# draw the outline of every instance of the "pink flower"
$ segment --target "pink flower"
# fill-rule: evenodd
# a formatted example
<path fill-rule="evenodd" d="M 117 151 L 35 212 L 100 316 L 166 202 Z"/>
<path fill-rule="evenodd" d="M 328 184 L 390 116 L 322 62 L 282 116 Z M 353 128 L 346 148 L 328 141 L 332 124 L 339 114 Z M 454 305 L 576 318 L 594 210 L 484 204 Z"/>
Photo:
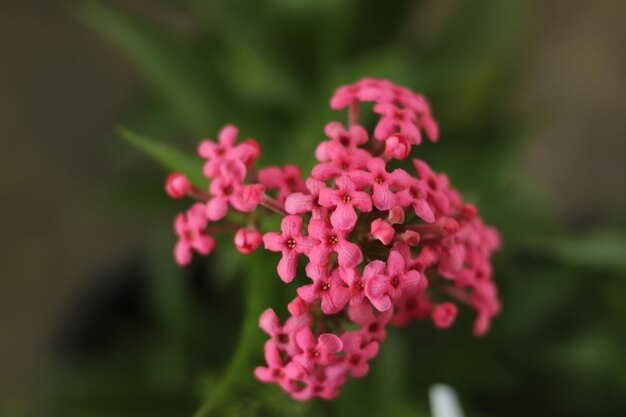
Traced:
<path fill-rule="evenodd" d="M 356 187 L 352 181 L 346 177 L 341 177 L 336 179 L 336 185 L 339 189 L 324 188 L 320 191 L 319 200 L 319 204 L 327 208 L 335 208 L 330 219 L 333 227 L 343 230 L 352 230 L 356 224 L 357 216 L 355 209 L 356 207 L 362 212 L 368 212 L 372 210 L 372 203 L 369 194 L 361 191 L 356 191 Z"/>
<path fill-rule="evenodd" d="M 429 316 L 433 307 L 431 302 L 424 292 L 412 293 L 414 292 L 408 292 L 396 302 L 396 310 L 390 322 L 395 326 L 403 326 L 409 323 L 411 319 L 415 318 L 419 320 L 423 319 Z"/>
<path fill-rule="evenodd" d="M 244 188 L 242 182 L 246 172 L 244 164 L 240 161 L 230 160 L 222 163 L 220 170 L 222 175 L 212 181 L 210 187 L 210 192 L 214 197 L 207 203 L 207 217 L 213 221 L 217 221 L 223 218 L 227 213 L 229 204 L 233 206 L 236 210 L 244 212 L 251 212 L 258 206 L 253 202 L 244 200 L 243 195 Z"/>
<path fill-rule="evenodd" d="M 404 258 L 397 250 L 392 250 L 389 255 L 387 263 L 387 274 L 378 274 L 368 281 L 365 290 L 367 296 L 371 303 L 380 311 L 386 311 L 392 308 L 392 302 L 396 300 L 407 290 L 418 286 L 422 278 L 422 274 L 415 270 L 407 270 L 407 266 Z"/>
<path fill-rule="evenodd" d="M 399 132 L 404 135 L 409 143 L 414 144 L 421 144 L 421 135 L 416 125 L 416 115 L 412 110 L 399 108 L 393 104 L 383 103 L 374 105 L 374 111 L 382 116 L 374 131 L 374 137 L 379 140 L 386 140 L 391 134 Z"/>
<path fill-rule="evenodd" d="M 238 251 L 244 254 L 249 254 L 256 250 L 261 244 L 263 240 L 263 235 L 259 231 L 245 228 L 241 228 L 236 232 L 234 239 L 235 245 Z"/>
<path fill-rule="evenodd" d="M 402 207 L 412 206 L 415 214 L 427 223 L 431 223 L 435 221 L 435 215 L 426 198 L 426 194 L 423 189 L 422 185 L 418 180 L 408 177 L 403 182 L 403 189 L 396 194 L 396 203 Z"/>
<path fill-rule="evenodd" d="M 318 203 L 319 194 L 322 189 L 326 188 L 326 183 L 311 177 L 306 180 L 305 185 L 308 191 L 308 193 L 297 192 L 289 195 L 285 201 L 285 210 L 290 214 L 302 214 L 312 212 L 312 218 L 322 218 L 327 211 L 327 209 L 321 207 Z"/>
<path fill-rule="evenodd" d="M 293 380 L 287 375 L 289 374 L 285 372 L 287 363 L 282 358 L 279 350 L 276 345 L 268 341 L 265 345 L 265 359 L 267 363 L 268 367 L 257 367 L 254 371 L 254 375 L 263 382 L 270 383 L 278 383 L 285 391 L 290 393 L 297 391 L 297 386 Z"/>
<path fill-rule="evenodd" d="M 458 309 L 456 305 L 450 302 L 445 302 L 436 305 L 432 312 L 432 318 L 435 325 L 440 328 L 446 328 L 450 327 L 453 323 L 455 319 L 458 312 Z"/>
<path fill-rule="evenodd" d="M 447 213 L 450 205 L 446 192 L 449 188 L 449 181 L 446 175 L 434 173 L 428 165 L 423 161 L 414 158 L 413 163 L 420 178 L 425 186 L 425 190 L 427 194 L 427 199 L 438 212 L 438 213 L 443 214 Z"/>
<path fill-rule="evenodd" d="M 327 266 L 317 266 L 313 264 L 308 264 L 306 270 L 308 276 L 313 280 L 313 284 L 306 285 L 299 287 L 297 291 L 299 296 L 306 302 L 311 303 L 321 298 L 321 309 L 324 314 L 335 314 L 342 310 L 343 308 L 350 299 L 350 290 L 344 286 L 344 283 L 336 270 L 328 274 Z"/>
<path fill-rule="evenodd" d="M 394 314 L 392 309 L 374 314 L 372 306 L 368 303 L 361 303 L 363 304 L 351 305 L 348 311 L 350 319 L 355 323 L 363 327 L 358 332 L 363 338 L 364 344 L 373 341 L 382 342 L 386 337 L 386 325 Z"/>
<path fill-rule="evenodd" d="M 280 321 L 273 309 L 267 308 L 261 315 L 259 319 L 259 325 L 267 334 L 271 336 L 271 342 L 279 349 L 293 355 L 297 352 L 297 347 L 295 337 L 296 333 L 302 329 L 310 326 L 312 322 L 312 317 L 308 314 L 302 314 L 298 316 L 293 316 L 288 319 L 282 327 Z"/>
<path fill-rule="evenodd" d="M 404 211 L 401 207 L 397 206 L 393 206 L 389 211 L 389 215 L 388 220 L 390 224 L 400 224 L 404 223 L 405 219 L 405 215 Z"/>
<path fill-rule="evenodd" d="M 393 239 L 395 234 L 395 230 L 390 224 L 379 218 L 375 220 L 371 223 L 370 231 L 373 236 L 385 245 L 388 245 Z"/>
<path fill-rule="evenodd" d="M 333 334 L 328 333 L 322 334 L 316 340 L 309 327 L 299 331 L 296 335 L 297 346 L 301 349 L 302 353 L 295 356 L 294 360 L 302 365 L 306 370 L 311 371 L 316 364 L 325 365 L 331 363 L 338 358 L 336 353 L 342 350 L 343 344 L 340 338 Z"/>
<path fill-rule="evenodd" d="M 319 161 L 327 161 L 331 159 L 327 149 L 330 143 L 336 143 L 357 152 L 358 146 L 366 143 L 368 139 L 367 131 L 361 126 L 357 125 L 351 126 L 347 131 L 341 123 L 335 121 L 327 124 L 325 128 L 325 134 L 332 140 L 320 143 L 317 148 L 315 153 L 316 157 Z"/>
<path fill-rule="evenodd" d="M 380 261 L 373 261 L 365 266 L 362 276 L 356 268 L 338 268 L 339 274 L 340 277 L 349 288 L 351 292 L 350 299 L 350 305 L 362 304 L 366 297 L 365 292 L 365 287 L 368 281 L 374 276 L 383 272 L 384 272 L 385 266 L 384 262 Z"/>
<path fill-rule="evenodd" d="M 360 149 L 350 151 L 339 144 L 335 142 L 328 142 L 325 150 L 331 162 L 322 162 L 316 165 L 312 171 L 312 176 L 317 179 L 323 181 L 345 175 L 349 176 L 356 170 L 364 168 L 367 162 L 372 156 L 367 151 Z"/>
<path fill-rule="evenodd" d="M 192 258 L 192 251 L 194 250 L 202 254 L 206 255 L 210 254 L 216 245 L 214 238 L 204 231 L 207 225 L 207 219 L 205 215 L 205 206 L 201 203 L 195 203 L 185 214 L 181 213 L 175 218 L 174 227 L 175 231 L 179 238 L 174 251 L 175 259 L 178 264 L 182 266 L 190 263 Z"/>
<path fill-rule="evenodd" d="M 264 235 L 263 239 L 266 249 L 275 252 L 282 252 L 282 258 L 278 265 L 277 270 L 280 277 L 284 282 L 291 282 L 296 275 L 297 261 L 299 253 L 308 254 L 312 247 L 316 244 L 315 240 L 301 234 L 302 226 L 302 217 L 295 215 L 291 215 L 284 217 L 281 223 L 281 228 L 282 234 L 274 232 L 269 232 Z"/>
<path fill-rule="evenodd" d="M 366 375 L 369 371 L 369 367 L 368 362 L 378 354 L 379 346 L 378 342 L 372 341 L 368 343 L 364 343 L 364 337 L 358 332 L 347 332 L 342 336 L 343 348 L 345 355 L 344 363 L 350 371 L 353 377 L 360 378 Z"/>
<path fill-rule="evenodd" d="M 183 198 L 193 188 L 191 183 L 184 174 L 178 172 L 174 172 L 167 177 L 165 187 L 167 194 L 171 197 L 177 199 Z"/>
<path fill-rule="evenodd" d="M 258 174 L 260 182 L 269 189 L 274 189 L 278 190 L 277 200 L 282 203 L 284 202 L 286 197 L 292 193 L 298 191 L 300 192 L 305 190 L 305 186 L 301 176 L 301 172 L 300 168 L 292 164 L 288 164 L 282 167 L 272 166 L 261 169 Z"/>
<path fill-rule="evenodd" d="M 362 253 L 360 248 L 356 245 L 346 240 L 347 231 L 329 227 L 323 220 L 314 219 L 309 222 L 308 230 L 310 236 L 318 241 L 317 245 L 310 251 L 309 256 L 312 262 L 317 265 L 323 265 L 328 263 L 331 253 L 335 251 L 338 255 L 338 262 L 341 267 L 349 268 L 357 266 L 362 260 Z"/>
<path fill-rule="evenodd" d="M 367 173 L 361 171 L 353 174 L 352 177 L 358 185 L 370 185 L 372 188 L 372 200 L 375 207 L 379 210 L 388 210 L 396 205 L 396 197 L 389 187 L 400 181 L 406 181 L 406 173 L 402 170 L 396 170 L 390 174 L 386 170 L 386 164 L 384 160 L 380 158 L 372 158 L 367 163 Z"/>
<path fill-rule="evenodd" d="M 226 125 L 218 134 L 219 142 L 216 143 L 210 140 L 205 140 L 201 142 L 198 148 L 198 152 L 200 156 L 209 159 L 204 167 L 204 174 L 210 178 L 214 178 L 220 175 L 220 170 L 222 163 L 228 160 L 239 160 L 247 165 L 251 164 L 260 154 L 260 149 L 258 145 L 254 140 L 250 139 L 239 145 L 234 145 L 238 135 L 238 129 L 233 125 Z"/>

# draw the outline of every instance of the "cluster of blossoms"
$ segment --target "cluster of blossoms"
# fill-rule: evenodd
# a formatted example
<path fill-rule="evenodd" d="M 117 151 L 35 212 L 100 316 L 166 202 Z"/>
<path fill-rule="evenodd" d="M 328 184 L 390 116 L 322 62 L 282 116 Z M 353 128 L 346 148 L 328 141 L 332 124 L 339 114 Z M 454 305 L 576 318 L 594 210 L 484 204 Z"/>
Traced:
<path fill-rule="evenodd" d="M 474 205 L 464 203 L 445 175 L 436 173 L 422 160 L 411 160 L 415 172 L 390 167 L 397 161 L 407 159 L 413 145 L 419 144 L 424 133 L 432 142 L 437 140 L 438 128 L 425 98 L 389 81 L 369 78 L 336 90 L 330 102 L 332 109 L 349 108 L 349 125 L 331 121 L 325 128 L 327 139 L 318 146 L 315 154 L 319 162 L 305 181 L 296 165 L 256 169 L 255 163 L 260 153 L 259 145 L 251 138 L 237 145 L 237 128 L 228 125 L 219 133 L 219 143 L 206 140 L 200 144 L 199 154 L 207 160 L 203 173 L 211 180 L 208 192 L 195 187 L 180 173 L 171 174 L 166 183 L 167 192 L 176 199 L 188 195 L 201 200 L 175 219 L 175 230 L 179 237 L 174 256 L 181 266 L 190 262 L 193 251 L 207 255 L 215 246 L 214 234 L 233 229 L 233 224 L 216 224 L 231 210 L 248 214 L 234 237 L 236 248 L 243 253 L 250 253 L 263 244 L 267 250 L 283 254 L 276 271 L 283 282 L 290 283 L 298 274 L 298 261 L 306 260 L 306 276 L 311 280 L 297 289 L 297 297 L 287 306 L 290 316 L 283 325 L 273 309 L 266 310 L 260 318 L 260 327 L 271 336 L 265 346 L 266 366 L 255 369 L 257 379 L 278 384 L 296 399 L 334 398 L 349 374 L 356 378 L 364 376 L 385 337 L 387 324 L 402 326 L 414 319 L 430 319 L 439 328 L 451 327 L 457 315 L 459 302 L 477 311 L 473 332 L 478 336 L 487 332 L 491 318 L 498 314 L 500 307 L 492 277 L 490 254 L 500 246 L 498 231 L 484 225 Z M 380 116 L 371 137 L 359 123 L 359 102 L 374 102 L 373 111 Z M 281 230 L 262 233 L 257 230 L 259 212 L 282 215 Z"/>

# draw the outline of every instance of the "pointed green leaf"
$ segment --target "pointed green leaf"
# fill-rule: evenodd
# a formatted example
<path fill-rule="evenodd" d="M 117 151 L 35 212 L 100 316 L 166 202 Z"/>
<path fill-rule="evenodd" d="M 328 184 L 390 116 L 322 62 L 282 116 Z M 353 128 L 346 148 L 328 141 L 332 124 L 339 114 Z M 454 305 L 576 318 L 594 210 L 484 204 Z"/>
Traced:
<path fill-rule="evenodd" d="M 118 128 L 117 132 L 121 137 L 141 150 L 150 156 L 167 169 L 185 174 L 193 184 L 202 189 L 205 189 L 207 185 L 207 179 L 202 175 L 203 169 L 203 164 L 201 159 L 189 155 L 169 145 L 150 139 L 141 136 L 122 128 Z"/>

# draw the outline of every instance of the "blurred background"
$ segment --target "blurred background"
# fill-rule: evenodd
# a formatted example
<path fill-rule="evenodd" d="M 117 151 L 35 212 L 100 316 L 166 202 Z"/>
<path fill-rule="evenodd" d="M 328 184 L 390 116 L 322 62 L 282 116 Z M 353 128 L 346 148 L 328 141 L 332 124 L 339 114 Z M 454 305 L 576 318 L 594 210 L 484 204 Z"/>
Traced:
<path fill-rule="evenodd" d="M 326 121 L 345 116 L 328 110 L 327 101 L 336 86 L 367 76 L 386 77 L 425 93 L 443 130 L 439 145 L 425 144 L 415 152 L 452 179 L 469 201 L 476 202 L 485 219 L 501 229 L 505 245 L 494 261 L 504 309 L 486 338 L 474 340 L 468 313 L 449 332 L 436 331 L 429 322 L 393 330 L 367 378 L 349 381 L 338 401 L 294 403 L 275 386 L 263 386 L 245 372 L 230 385 L 214 415 L 353 415 L 428 416 L 427 386 L 440 381 L 455 387 L 468 416 L 614 416 L 626 413 L 626 260 L 625 171 L 626 9 L 623 1 L 423 0 L 419 1 L 293 0 L 144 0 L 49 2 L 38 0 L 4 0 L 0 5 L 0 161 L 2 165 L 2 260 L 0 268 L 0 415 L 5 416 L 190 416 L 203 399 L 218 391 L 245 315 L 245 273 L 239 267 L 244 261 L 225 248 L 181 271 L 171 260 L 171 219 L 184 205 L 169 200 L 161 190 L 166 171 L 114 133 L 118 125 L 191 153 L 199 139 L 215 136 L 220 126 L 230 121 L 264 145 L 264 163 L 298 162 L 310 169 L 310 157 Z M 273 262 L 265 270 L 275 300 L 292 299 L 294 289 L 273 278 Z M 259 332 L 249 367 L 259 364 L 263 337 Z"/>

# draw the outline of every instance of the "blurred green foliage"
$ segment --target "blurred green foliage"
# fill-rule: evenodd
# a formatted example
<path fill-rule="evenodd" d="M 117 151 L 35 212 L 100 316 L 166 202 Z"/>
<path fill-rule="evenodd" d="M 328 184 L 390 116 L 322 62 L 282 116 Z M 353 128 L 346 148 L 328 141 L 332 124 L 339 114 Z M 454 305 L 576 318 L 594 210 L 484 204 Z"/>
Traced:
<path fill-rule="evenodd" d="M 166 226 L 179 206 L 160 194 L 164 174 L 122 185 L 132 191 L 142 187 L 155 195 L 127 206 L 162 213 L 164 229 L 157 231 L 143 258 L 150 274 L 150 325 L 131 323 L 116 330 L 97 355 L 53 368 L 46 414 L 64 416 L 190 416 L 205 400 L 215 416 L 427 416 L 427 387 L 439 381 L 455 386 L 468 416 L 614 416 L 626 410 L 626 294 L 624 229 L 573 231 L 553 214 L 550 198 L 518 168 L 517 159 L 537 127 L 536 114 L 519 114 L 511 104 L 526 59 L 525 38 L 532 3 L 522 0 L 395 1 L 355 0 L 220 0 L 153 0 L 138 8 L 125 7 L 123 2 L 78 1 L 77 15 L 125 53 L 143 75 L 147 92 L 135 111 L 119 123 L 129 128 L 120 134 L 170 169 L 194 170 L 197 183 L 199 163 L 191 157 L 195 143 L 206 135 L 214 137 L 223 124 L 232 122 L 261 143 L 264 153 L 261 163 L 299 163 L 308 170 L 314 162 L 311 157 L 326 122 L 346 115 L 329 111 L 327 103 L 334 87 L 367 76 L 385 77 L 426 94 L 443 131 L 439 145 L 424 144 L 414 151 L 440 171 L 446 171 L 470 201 L 476 202 L 487 221 L 501 228 L 505 247 L 494 260 L 504 310 L 488 336 L 478 341 L 471 336 L 471 315 L 465 311 L 453 329 L 441 333 L 425 322 L 392 331 L 366 379 L 350 381 L 336 401 L 293 402 L 275 386 L 259 384 L 251 371 L 261 360 L 263 336 L 255 324 L 260 311 L 292 299 L 295 286 L 285 286 L 275 277 L 273 253 L 241 260 L 227 244 L 221 245 L 205 275 L 206 294 L 199 296 L 187 285 L 192 273 L 175 268 L 170 255 L 174 238 Z"/>

